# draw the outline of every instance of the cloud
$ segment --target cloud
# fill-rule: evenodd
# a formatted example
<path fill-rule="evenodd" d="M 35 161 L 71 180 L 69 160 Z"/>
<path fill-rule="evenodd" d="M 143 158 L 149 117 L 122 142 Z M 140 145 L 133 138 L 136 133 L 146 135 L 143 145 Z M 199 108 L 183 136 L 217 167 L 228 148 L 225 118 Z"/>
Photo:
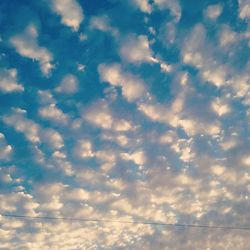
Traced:
<path fill-rule="evenodd" d="M 148 36 L 142 35 L 136 36 L 134 35 L 130 35 L 122 41 L 120 48 L 120 55 L 125 61 L 133 63 L 137 63 L 150 62 L 152 56 L 152 52 L 149 45 L 149 41 L 147 37 Z"/>
<path fill-rule="evenodd" d="M 54 12 L 61 16 L 61 22 L 65 25 L 69 27 L 73 30 L 76 31 L 78 30 L 80 25 L 84 18 L 83 11 L 81 6 L 78 2 L 77 0 L 52 0 L 51 2 L 52 8 Z"/>
<path fill-rule="evenodd" d="M 69 119 L 68 115 L 64 114 L 62 110 L 61 110 L 54 104 L 49 104 L 51 105 L 40 107 L 39 110 L 39 115 L 43 118 L 47 120 L 49 120 L 55 122 L 59 124 L 64 124 L 64 125 L 68 123 Z"/>
<path fill-rule="evenodd" d="M 242 19 L 250 19 L 250 4 L 248 0 L 238 0 L 239 6 L 239 17 Z"/>
<path fill-rule="evenodd" d="M 75 148 L 75 153 L 78 157 L 83 158 L 90 158 L 94 157 L 94 153 L 92 148 L 92 144 L 91 141 L 87 140 L 79 140 Z"/>
<path fill-rule="evenodd" d="M 212 20 L 216 20 L 221 14 L 223 9 L 221 5 L 220 4 L 217 4 L 213 5 L 209 5 L 205 11 L 205 13 L 204 13 L 206 17 Z"/>
<path fill-rule="evenodd" d="M 32 120 L 27 118 L 26 115 L 27 115 L 27 111 L 19 108 L 13 108 L 11 113 L 8 115 L 3 116 L 3 122 L 8 125 L 12 127 L 18 132 L 23 133 L 27 140 L 31 142 L 32 144 L 36 144 L 38 145 L 42 143 L 46 144 L 47 145 L 53 149 L 61 148 L 64 145 L 62 136 L 55 130 L 50 128 L 43 128 L 38 124 Z"/>
<path fill-rule="evenodd" d="M 205 28 L 202 24 L 197 24 L 193 29 L 191 33 L 185 42 L 182 52 L 183 61 L 185 64 L 189 64 L 195 67 L 200 71 L 200 75 L 203 80 L 208 82 L 214 85 L 219 88 L 227 84 L 228 70 L 227 66 L 225 64 L 221 63 L 217 60 L 215 60 L 216 52 L 213 47 L 213 46 L 209 40 L 207 40 L 207 34 Z M 221 39 L 221 45 L 224 46 L 227 42 L 232 40 L 225 39 Z"/>
<path fill-rule="evenodd" d="M 8 161 L 10 158 L 13 150 L 12 149 L 11 145 L 8 145 L 5 138 L 4 134 L 0 133 L 0 160 Z"/>
<path fill-rule="evenodd" d="M 18 84 L 17 75 L 17 70 L 15 69 L 0 69 L 0 91 L 2 91 L 4 93 L 18 92 L 22 92 L 24 91 L 24 87 L 19 83 Z"/>
<path fill-rule="evenodd" d="M 179 21 L 181 17 L 181 7 L 178 0 L 177 1 L 167 0 L 154 0 L 154 3 L 157 7 L 158 5 L 158 8 L 162 10 L 167 9 L 169 9 L 172 15 L 175 19 L 175 21 Z"/>
<path fill-rule="evenodd" d="M 130 154 L 128 153 L 121 153 L 120 155 L 123 160 L 128 161 L 132 161 L 136 164 L 138 165 L 142 165 L 146 163 L 146 156 L 144 152 L 142 151 L 137 151 Z"/>
<path fill-rule="evenodd" d="M 60 93 L 69 94 L 73 94 L 77 92 L 78 90 L 79 81 L 78 80 L 74 75 L 70 74 L 64 77 L 60 84 L 55 90 L 56 92 Z"/>
<path fill-rule="evenodd" d="M 30 26 L 27 26 L 23 33 L 12 37 L 10 40 L 11 45 L 15 47 L 16 51 L 22 56 L 38 61 L 42 72 L 45 76 L 48 76 L 51 71 L 54 67 L 52 63 L 53 57 L 51 53 L 45 48 L 44 47 L 40 47 L 38 41 L 38 35 L 39 35 L 36 27 L 32 24 L 28 25 Z"/>
<path fill-rule="evenodd" d="M 111 129 L 113 122 L 113 118 L 108 106 L 105 102 L 101 102 L 95 104 L 88 109 L 86 113 L 85 111 L 83 114 L 84 119 L 98 127 L 100 127 L 104 129 Z"/>
<path fill-rule="evenodd" d="M 125 119 L 121 119 L 117 118 L 108 105 L 108 103 L 104 101 L 100 101 L 95 103 L 94 103 L 89 107 L 82 113 L 82 117 L 89 122 L 98 127 L 107 130 L 111 130 L 119 132 L 123 132 L 127 131 L 132 130 L 134 129 L 131 123 Z"/>
<path fill-rule="evenodd" d="M 231 111 L 230 106 L 226 103 L 224 102 L 223 104 L 223 100 L 221 100 L 219 98 L 215 99 L 211 104 L 211 107 L 214 112 L 219 116 L 222 116 L 227 114 Z"/>
<path fill-rule="evenodd" d="M 201 230 L 189 227 L 180 228 L 149 225 L 119 223 L 111 221 L 147 221 L 169 223 L 228 226 L 246 226 L 250 220 L 249 207 L 249 172 L 250 162 L 249 149 L 250 99 L 249 70 L 250 64 L 247 55 L 249 33 L 246 20 L 234 18 L 241 9 L 226 7 L 220 0 L 219 5 L 224 7 L 222 19 L 214 13 L 205 15 L 210 7 L 201 3 L 187 4 L 182 1 L 161 0 L 139 1 L 128 0 L 140 11 L 135 11 L 127 2 L 116 0 L 105 4 L 97 4 L 93 10 L 92 2 L 86 9 L 87 27 L 77 35 L 68 28 L 52 24 L 60 17 L 46 19 L 46 6 L 40 5 L 43 18 L 41 33 L 36 40 L 39 49 L 38 41 L 46 40 L 51 33 L 63 40 L 58 46 L 59 57 L 58 66 L 50 80 L 31 75 L 29 82 L 24 82 L 29 75 L 18 60 L 8 60 L 12 56 L 0 54 L 4 68 L 16 68 L 22 75 L 12 79 L 16 84 L 20 80 L 25 88 L 25 95 L 3 95 L 0 124 L 4 134 L 0 134 L 0 213 L 53 217 L 70 217 L 82 219 L 108 219 L 110 223 L 70 220 L 32 220 L 32 224 L 24 219 L 0 217 L 0 229 L 1 248 L 8 249 L 140 249 L 146 250 L 167 248 L 180 250 L 207 249 L 249 250 L 249 233 L 242 230 Z M 132 41 L 127 54 L 121 55 L 121 49 L 131 37 Z M 198 11 L 199 15 L 188 22 L 183 23 L 188 15 Z M 82 78 L 88 87 L 80 91 Z M 9 34 L 2 33 L 2 44 Z M 120 20 L 121 13 L 130 18 Z M 84 43 L 78 37 L 89 37 Z M 184 19 L 178 23 L 182 10 Z M 77 30 L 77 26 L 69 24 L 71 29 Z M 135 58 L 128 55 L 134 49 Z M 74 15 L 69 9 L 67 16 Z M 10 23 L 14 22 L 8 12 Z M 115 48 L 109 48 L 115 42 Z"/>
<path fill-rule="evenodd" d="M 63 147 L 64 146 L 64 142 L 62 137 L 60 133 L 53 129 L 43 129 L 41 132 L 41 136 L 43 143 L 48 145 L 49 146 L 53 149 L 59 149 Z"/>
<path fill-rule="evenodd" d="M 96 29 L 101 31 L 110 33 L 112 36 L 117 37 L 118 37 L 119 33 L 118 29 L 115 28 L 111 26 L 110 21 L 108 17 L 104 15 L 105 16 L 96 16 L 91 18 L 90 23 L 90 28 L 92 29 Z"/>
<path fill-rule="evenodd" d="M 152 12 L 152 7 L 148 0 L 132 0 L 132 3 L 136 5 L 141 11 L 149 14 Z"/>
<path fill-rule="evenodd" d="M 242 160 L 243 164 L 249 167 L 250 167 L 250 155 L 246 156 L 244 156 Z"/>
<path fill-rule="evenodd" d="M 132 102 L 144 96 L 146 92 L 146 88 L 145 88 L 142 80 L 141 80 L 137 77 L 129 73 L 126 73 L 122 72 L 121 66 L 118 64 L 101 64 L 98 66 L 98 70 L 100 77 L 101 81 L 110 83 L 112 85 L 121 87 L 123 96 L 130 102 Z"/>
<path fill-rule="evenodd" d="M 3 117 L 3 121 L 8 125 L 13 127 L 19 132 L 24 133 L 25 137 L 30 141 L 33 143 L 39 143 L 40 141 L 39 131 L 40 129 L 39 125 L 34 122 L 33 121 L 26 118 L 26 111 L 22 109 L 16 108 L 17 109 L 13 109 L 12 113 Z"/>
<path fill-rule="evenodd" d="M 225 26 L 224 26 L 221 31 L 220 33 L 219 42 L 221 47 L 224 47 L 229 46 L 233 44 L 238 41 L 239 35 L 240 34 L 236 34 L 238 33 L 232 31 L 229 27 Z"/>
<path fill-rule="evenodd" d="M 182 139 L 178 139 L 176 143 L 172 143 L 171 148 L 173 150 L 178 154 L 180 155 L 180 160 L 182 160 L 184 162 L 192 162 L 192 159 L 193 161 L 195 155 L 194 154 L 192 151 L 192 138 L 188 140 Z"/>
<path fill-rule="evenodd" d="M 56 102 L 51 92 L 52 91 L 46 90 L 38 90 L 37 93 L 39 101 L 39 103 L 45 105 L 56 103 Z"/>

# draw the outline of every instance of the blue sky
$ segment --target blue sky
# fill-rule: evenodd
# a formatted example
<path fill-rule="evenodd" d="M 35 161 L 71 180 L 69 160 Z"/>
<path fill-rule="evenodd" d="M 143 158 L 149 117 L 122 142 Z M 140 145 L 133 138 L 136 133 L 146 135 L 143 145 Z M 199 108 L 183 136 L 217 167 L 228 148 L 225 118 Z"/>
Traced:
<path fill-rule="evenodd" d="M 211 1 L 157 0 L 91 0 L 48 0 L 34 1 L 2 0 L 0 4 L 0 228 L 1 249 L 145 249 L 249 250 L 249 232 L 187 228 L 174 228 L 136 224 L 106 223 L 10 219 L 1 215 L 6 214 L 33 216 L 88 218 L 125 221 L 152 221 L 162 223 L 179 223 L 228 226 L 249 226 L 250 156 L 249 144 L 250 104 L 250 0 Z"/>

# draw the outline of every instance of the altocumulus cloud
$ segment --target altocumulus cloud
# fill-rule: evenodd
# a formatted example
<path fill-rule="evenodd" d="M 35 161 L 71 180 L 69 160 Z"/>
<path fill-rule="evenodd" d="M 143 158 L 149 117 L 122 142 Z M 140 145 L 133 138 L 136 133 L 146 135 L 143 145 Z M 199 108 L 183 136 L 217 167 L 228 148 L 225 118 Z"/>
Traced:
<path fill-rule="evenodd" d="M 250 215 L 250 153 L 249 149 L 250 131 L 250 98 L 249 21 L 249 1 L 195 1 L 155 0 L 104 1 L 68 0 L 20 1 L 14 0 L 0 5 L 2 25 L 0 44 L 1 51 L 0 60 L 0 222 L 1 249 L 26 250 L 41 249 L 45 250 L 114 249 L 235 250 L 249 250 L 249 231 L 183 227 L 166 227 L 158 225 L 119 223 L 113 221 L 141 221 L 218 226 L 232 226 L 249 227 Z M 79 221 L 11 218 L 4 214 L 37 217 L 77 218 Z M 110 220 L 108 222 L 80 221 L 82 219 Z"/>

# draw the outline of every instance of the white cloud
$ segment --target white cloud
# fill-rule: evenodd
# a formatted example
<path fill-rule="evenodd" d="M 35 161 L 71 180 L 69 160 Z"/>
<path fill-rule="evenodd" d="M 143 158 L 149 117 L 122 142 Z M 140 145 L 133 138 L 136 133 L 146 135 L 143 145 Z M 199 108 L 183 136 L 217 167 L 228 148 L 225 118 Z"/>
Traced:
<path fill-rule="evenodd" d="M 100 102 L 93 105 L 85 112 L 83 114 L 84 119 L 98 127 L 105 129 L 111 129 L 113 122 L 113 118 L 108 106 L 105 102 Z"/>
<path fill-rule="evenodd" d="M 39 103 L 44 104 L 52 104 L 56 102 L 52 94 L 49 90 L 38 90 L 37 95 L 38 93 Z"/>
<path fill-rule="evenodd" d="M 167 124 L 175 128 L 179 127 L 183 129 L 188 136 L 192 136 L 196 134 L 207 134 L 215 136 L 221 132 L 220 124 L 217 122 L 207 122 L 203 121 L 197 117 L 193 116 L 189 118 L 186 118 L 186 109 L 182 107 L 184 107 L 184 96 L 179 95 L 173 102 L 169 108 L 170 109 L 166 109 L 167 106 L 156 103 L 142 103 L 138 106 L 138 110 L 140 111 L 149 118 L 153 121 L 162 123 Z"/>
<path fill-rule="evenodd" d="M 240 37 L 237 33 L 232 31 L 229 27 L 225 26 L 224 26 L 221 31 L 220 33 L 219 40 L 220 46 L 223 47 L 234 44 L 236 42 L 237 42 Z"/>
<path fill-rule="evenodd" d="M 218 66 L 217 68 L 206 69 L 206 68 L 202 71 L 201 72 L 201 76 L 203 79 L 204 80 L 209 82 L 217 87 L 221 87 L 227 83 L 226 77 L 227 73 L 226 69 L 222 66 Z"/>
<path fill-rule="evenodd" d="M 0 91 L 5 92 L 3 93 L 18 92 L 22 92 L 24 91 L 24 87 L 19 83 L 18 82 L 17 77 L 17 73 L 16 69 L 8 69 L 10 70 L 4 69 L 0 69 Z"/>
<path fill-rule="evenodd" d="M 185 41 L 182 52 L 183 61 L 185 64 L 189 64 L 195 67 L 200 70 L 200 75 L 203 80 L 209 82 L 217 87 L 221 87 L 227 84 L 227 80 L 228 70 L 226 64 L 220 64 L 216 56 L 216 52 L 214 46 L 207 38 L 207 34 L 205 28 L 202 24 L 197 24 L 193 29 L 190 35 Z M 222 42 L 223 46 L 225 44 Z"/>
<path fill-rule="evenodd" d="M 53 129 L 49 129 L 51 128 L 47 129 L 43 129 L 41 132 L 41 136 L 43 143 L 49 145 L 51 148 L 56 149 L 62 148 L 64 145 L 63 139 L 60 133 Z"/>
<path fill-rule="evenodd" d="M 95 16 L 97 17 L 92 17 L 90 21 L 90 26 L 92 29 L 96 29 L 104 32 L 108 32 L 109 33 L 115 37 L 117 37 L 119 35 L 119 31 L 115 28 L 110 25 L 110 22 L 108 17 L 106 16 Z"/>
<path fill-rule="evenodd" d="M 60 148 L 64 145 L 62 137 L 58 132 L 53 129 L 48 128 L 48 129 L 43 128 L 38 124 L 32 120 L 27 118 L 27 111 L 19 108 L 13 108 L 11 114 L 3 116 L 3 122 L 8 125 L 12 127 L 18 132 L 22 132 L 29 142 L 36 144 L 38 144 L 42 143 L 46 144 L 52 148 L 55 149 Z"/>
<path fill-rule="evenodd" d="M 91 106 L 84 112 L 83 113 L 83 117 L 84 119 L 98 127 L 105 129 L 109 129 L 115 131 L 122 132 L 126 131 L 133 130 L 133 127 L 131 123 L 125 119 L 120 119 L 115 117 L 115 114 L 113 114 L 107 103 L 103 101 L 100 101 L 95 103 Z"/>
<path fill-rule="evenodd" d="M 231 149 L 237 146 L 238 143 L 236 139 L 234 138 L 227 138 L 229 139 L 224 139 L 220 144 L 221 148 L 226 151 Z"/>
<path fill-rule="evenodd" d="M 175 141 L 173 140 L 177 140 L 177 136 L 175 132 L 170 130 L 170 131 L 167 132 L 160 136 L 159 142 L 162 144 L 171 144 Z"/>
<path fill-rule="evenodd" d="M 40 68 L 44 75 L 47 77 L 53 68 L 52 62 L 53 58 L 52 54 L 45 48 L 44 47 L 40 47 L 38 41 L 38 32 L 36 28 L 33 24 L 31 24 L 25 29 L 24 33 L 16 35 L 10 39 L 11 44 L 12 44 L 20 55 L 31 59 L 39 62 Z"/>
<path fill-rule="evenodd" d="M 127 38 L 122 41 L 120 48 L 120 56 L 126 61 L 133 63 L 136 63 L 151 62 L 152 52 L 149 45 L 149 41 L 147 37 L 148 36 L 142 35 L 137 36 L 133 35 L 129 35 Z"/>
<path fill-rule="evenodd" d="M 150 14 L 152 11 L 152 7 L 148 0 L 132 0 L 133 3 L 143 12 Z"/>
<path fill-rule="evenodd" d="M 239 6 L 239 17 L 242 19 L 250 19 L 250 5 L 249 0 L 238 0 Z"/>
<path fill-rule="evenodd" d="M 114 130 L 117 131 L 121 132 L 128 131 L 132 129 L 132 127 L 131 123 L 124 119 L 119 119 L 121 120 L 116 120 L 113 125 Z"/>
<path fill-rule="evenodd" d="M 218 98 L 216 99 L 211 103 L 211 107 L 214 112 L 219 116 L 221 116 L 225 115 L 231 111 L 230 106 L 222 100 Z"/>
<path fill-rule="evenodd" d="M 4 134 L 0 133 L 0 160 L 5 160 L 5 161 L 9 160 L 12 153 L 12 148 L 11 146 L 7 144 Z"/>
<path fill-rule="evenodd" d="M 70 74 L 64 77 L 59 86 L 55 89 L 56 91 L 56 92 L 68 94 L 73 94 L 77 92 L 78 91 L 78 87 L 79 83 L 77 78 L 74 75 Z"/>
<path fill-rule="evenodd" d="M 169 64 L 168 64 L 162 60 L 158 58 L 154 57 L 152 57 L 151 56 L 150 61 L 154 63 L 159 64 L 160 68 L 162 72 L 168 73 L 172 71 L 172 66 Z"/>
<path fill-rule="evenodd" d="M 102 135 L 102 139 L 106 141 L 113 141 L 117 143 L 117 144 L 121 146 L 125 146 L 129 143 L 129 139 L 126 135 L 120 134 L 115 134 L 111 132 L 112 133 L 106 133 Z"/>
<path fill-rule="evenodd" d="M 95 155 L 98 160 L 103 163 L 109 163 L 109 168 L 113 166 L 115 164 L 116 160 L 116 156 L 115 152 L 114 152 L 111 150 L 98 150 L 100 151 L 96 151 Z"/>
<path fill-rule="evenodd" d="M 211 167 L 211 170 L 213 174 L 218 175 L 222 175 L 225 171 L 226 170 L 224 166 L 219 165 L 215 165 Z"/>
<path fill-rule="evenodd" d="M 171 148 L 172 149 L 178 154 L 180 155 L 180 160 L 182 160 L 184 162 L 188 162 L 192 161 L 195 155 L 193 151 L 192 150 L 192 138 L 188 140 L 184 139 L 178 139 L 176 143 L 172 143 Z"/>
<path fill-rule="evenodd" d="M 95 154 L 94 153 L 92 148 L 92 144 L 91 141 L 87 140 L 79 140 L 76 145 L 74 150 L 76 155 L 81 158 L 89 158 L 94 157 Z"/>
<path fill-rule="evenodd" d="M 45 211 L 56 211 L 60 210 L 63 206 L 63 203 L 61 202 L 59 197 L 55 195 L 52 195 L 51 198 L 51 200 L 47 202 L 42 204 L 41 206 L 40 204 L 40 209 L 43 209 Z"/>
<path fill-rule="evenodd" d="M 40 107 L 39 110 L 39 115 L 43 118 L 48 120 L 53 121 L 60 124 L 67 124 L 69 120 L 69 119 L 68 115 L 64 114 L 62 110 L 61 110 L 54 104 L 49 104 L 51 105 Z"/>
<path fill-rule="evenodd" d="M 33 121 L 26 118 L 26 111 L 18 108 L 17 109 L 13 109 L 13 111 L 10 115 L 6 115 L 3 117 L 3 121 L 8 125 L 13 127 L 17 130 L 16 131 L 23 133 L 27 139 L 33 143 L 39 143 L 40 141 L 40 137 L 39 135 L 40 129 L 39 125 L 34 122 Z"/>
<path fill-rule="evenodd" d="M 246 156 L 244 156 L 242 160 L 242 163 L 247 166 L 250 167 L 250 155 Z"/>
<path fill-rule="evenodd" d="M 146 157 L 145 153 L 142 151 L 137 151 L 135 152 L 130 154 L 128 153 L 121 153 L 120 155 L 123 160 L 128 161 L 132 161 L 136 164 L 138 165 L 142 165 L 146 163 L 147 160 Z"/>
<path fill-rule="evenodd" d="M 154 0 L 154 2 L 159 9 L 169 9 L 173 17 L 175 17 L 175 21 L 179 21 L 181 17 L 181 7 L 178 0 L 174 1 L 170 0 Z"/>
<path fill-rule="evenodd" d="M 120 86 L 122 89 L 122 93 L 126 99 L 130 102 L 134 101 L 146 95 L 146 90 L 142 81 L 142 80 L 131 74 L 122 72 L 121 66 L 118 64 L 101 64 L 98 66 L 98 70 L 100 77 L 101 81 L 105 82 L 109 82 L 112 85 L 116 86 Z"/>
<path fill-rule="evenodd" d="M 81 6 L 78 2 L 77 0 L 52 0 L 51 2 L 53 11 L 60 15 L 62 20 L 61 19 L 62 23 L 76 31 L 78 30 L 80 25 L 84 18 L 83 11 Z"/>
<path fill-rule="evenodd" d="M 212 20 L 216 20 L 221 14 L 223 9 L 221 5 L 220 4 L 217 4 L 213 5 L 209 5 L 205 11 L 205 16 Z"/>

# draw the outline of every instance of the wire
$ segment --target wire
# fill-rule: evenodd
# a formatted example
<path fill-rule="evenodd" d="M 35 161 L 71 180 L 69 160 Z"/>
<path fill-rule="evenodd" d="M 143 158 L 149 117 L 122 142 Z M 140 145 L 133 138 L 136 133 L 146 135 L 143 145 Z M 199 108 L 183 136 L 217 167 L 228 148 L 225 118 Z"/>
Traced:
<path fill-rule="evenodd" d="M 110 223 L 131 224 L 140 224 L 145 225 L 164 226 L 180 227 L 199 228 L 216 229 L 231 230 L 250 230 L 250 227 L 234 226 L 224 226 L 210 225 L 190 224 L 170 223 L 165 223 L 149 221 L 126 221 L 103 219 L 87 219 L 81 218 L 63 217 L 59 217 L 39 216 L 17 215 L 15 214 L 2 214 L 3 217 L 7 217 L 23 219 L 34 219 L 55 220 L 73 221 L 86 222 L 99 222 Z"/>

